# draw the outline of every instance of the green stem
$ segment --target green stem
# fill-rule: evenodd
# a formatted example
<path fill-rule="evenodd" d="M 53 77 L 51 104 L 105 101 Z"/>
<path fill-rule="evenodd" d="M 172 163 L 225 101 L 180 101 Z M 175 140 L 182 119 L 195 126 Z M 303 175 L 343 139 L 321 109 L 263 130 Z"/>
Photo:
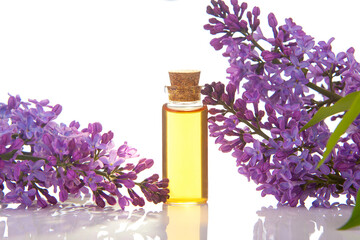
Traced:
<path fill-rule="evenodd" d="M 258 128 L 252 124 L 248 121 L 247 120 L 238 118 L 239 121 L 245 124 L 253 130 L 254 130 L 255 133 L 267 140 L 271 139 L 263 132 L 262 132 L 260 128 Z M 236 112 L 233 108 L 229 106 L 225 103 L 219 100 L 218 103 L 219 104 L 223 106 L 228 112 L 230 112 L 236 116 Z"/>
<path fill-rule="evenodd" d="M 318 86 L 315 84 L 311 82 L 310 82 L 305 85 L 312 89 L 333 100 L 336 101 L 340 100 L 342 97 L 339 95 L 335 93 L 329 91 L 323 88 Z"/>
<path fill-rule="evenodd" d="M 107 173 L 97 170 L 94 170 L 94 172 L 98 175 L 100 175 L 104 177 L 108 178 L 108 177 Z"/>
<path fill-rule="evenodd" d="M 317 185 L 317 189 L 321 188 L 325 186 L 334 185 L 344 185 L 342 184 L 346 181 L 338 174 L 334 174 L 324 175 L 323 173 L 322 178 L 317 176 L 310 176 L 314 179 L 310 180 L 307 180 L 305 184 L 301 185 L 304 190 L 305 190 L 308 185 L 314 183 Z"/>
<path fill-rule="evenodd" d="M 262 46 L 258 44 L 258 42 L 253 39 L 251 39 L 251 41 L 254 45 L 255 46 L 260 50 L 263 51 L 265 50 Z"/>
<path fill-rule="evenodd" d="M 258 42 L 253 39 L 252 36 L 251 36 L 251 40 L 250 40 L 253 44 L 253 45 L 259 49 L 260 51 L 264 51 L 265 50 L 262 46 L 258 44 Z M 253 35 L 248 32 L 242 31 L 240 32 L 245 36 L 243 37 L 248 37 L 248 36 Z"/>
<path fill-rule="evenodd" d="M 18 155 L 16 156 L 16 160 L 29 160 L 34 161 L 34 162 L 39 160 L 43 160 L 47 161 L 47 159 L 33 156 L 28 153 L 24 152 L 23 151 L 23 155 Z M 3 160 L 9 160 L 13 157 L 17 150 L 14 150 L 14 151 L 4 154 L 0 155 L 0 158 Z"/>
<path fill-rule="evenodd" d="M 256 127 L 252 124 L 246 120 L 244 119 L 239 119 L 240 121 L 244 123 L 252 129 L 254 130 L 254 132 L 262 137 L 267 140 L 269 140 L 269 137 L 263 132 L 258 128 Z"/>
<path fill-rule="evenodd" d="M 331 93 L 332 92 L 334 92 L 333 89 L 333 80 L 332 82 L 333 76 L 333 69 L 334 67 L 332 62 L 331 66 L 331 70 L 328 75 L 329 79 L 329 84 Z"/>

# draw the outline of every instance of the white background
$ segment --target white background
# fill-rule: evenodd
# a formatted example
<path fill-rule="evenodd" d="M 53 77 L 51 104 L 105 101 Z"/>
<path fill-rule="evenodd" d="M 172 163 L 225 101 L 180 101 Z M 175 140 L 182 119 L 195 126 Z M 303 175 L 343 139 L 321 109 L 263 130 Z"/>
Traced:
<path fill-rule="evenodd" d="M 214 81 L 226 81 L 227 61 L 208 44 L 212 37 L 202 26 L 207 23 L 206 7 L 211 0 L 106 0 L 102 1 L 80 0 L 7 1 L 1 0 L 0 5 L 0 102 L 7 102 L 8 94 L 19 95 L 24 99 L 49 99 L 52 104 L 60 103 L 64 110 L 57 121 L 68 124 L 73 120 L 78 120 L 83 128 L 90 122 L 101 122 L 105 131 L 112 130 L 115 134 L 115 142 L 118 147 L 124 141 L 137 148 L 142 157 L 154 158 L 155 162 L 152 172 L 161 172 L 161 106 L 166 101 L 163 89 L 168 83 L 168 70 L 179 69 L 201 69 L 201 84 L 210 83 Z M 263 32 L 267 32 L 267 14 L 273 12 L 281 26 L 286 17 L 292 17 L 297 24 L 301 25 L 307 34 L 314 36 L 316 41 L 327 40 L 334 36 L 333 48 L 335 52 L 346 51 L 350 46 L 360 50 L 360 38 L 358 26 L 360 22 L 356 1 L 314 0 L 293 1 L 277 0 L 253 0 L 248 2 L 251 10 L 253 6 L 260 6 Z M 212 225 L 212 216 L 222 217 L 231 215 L 231 206 L 257 202 L 259 207 L 274 204 L 273 197 L 261 198 L 260 193 L 255 190 L 256 186 L 237 173 L 234 158 L 218 152 L 212 137 L 209 142 L 209 230 Z M 235 233 L 238 222 L 218 222 Z M 239 220 L 250 227 L 256 222 L 255 218 Z M 212 208 L 211 204 L 221 204 L 222 208 Z"/>

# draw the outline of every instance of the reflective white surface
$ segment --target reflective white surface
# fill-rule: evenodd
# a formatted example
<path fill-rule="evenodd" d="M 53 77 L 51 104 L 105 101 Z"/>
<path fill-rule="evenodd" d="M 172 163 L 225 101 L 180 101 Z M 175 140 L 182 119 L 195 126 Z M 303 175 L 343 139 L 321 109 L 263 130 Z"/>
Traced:
<path fill-rule="evenodd" d="M 101 209 L 92 205 L 85 205 L 69 203 L 49 207 L 45 209 L 34 207 L 27 209 L 18 208 L 18 205 L 1 205 L 0 214 L 0 239 L 162 239 L 168 239 L 172 240 L 181 239 L 191 240 L 220 239 L 290 240 L 310 240 L 321 239 L 325 240 L 360 239 L 360 229 L 344 231 L 335 230 L 347 220 L 351 213 L 352 207 L 342 206 L 330 209 L 319 208 L 315 209 L 283 207 L 258 207 L 257 211 L 252 212 L 248 209 L 255 209 L 255 205 L 232 207 L 233 211 L 225 213 L 227 217 L 219 217 L 213 214 L 216 208 L 222 208 L 222 206 L 208 204 L 202 205 L 161 205 L 123 211 L 115 207 L 108 207 Z M 247 215 L 241 215 L 243 211 Z"/>

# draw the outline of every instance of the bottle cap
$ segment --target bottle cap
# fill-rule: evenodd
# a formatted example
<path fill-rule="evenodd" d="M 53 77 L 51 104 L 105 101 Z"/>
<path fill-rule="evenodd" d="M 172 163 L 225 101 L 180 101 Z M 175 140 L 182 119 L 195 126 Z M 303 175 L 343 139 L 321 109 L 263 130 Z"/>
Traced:
<path fill-rule="evenodd" d="M 201 100 L 201 89 L 202 87 L 198 85 L 200 77 L 200 71 L 196 70 L 181 70 L 177 71 L 169 71 L 169 74 L 171 86 L 167 86 L 167 90 L 169 94 L 169 100 L 171 101 L 188 102 L 197 101 Z"/>

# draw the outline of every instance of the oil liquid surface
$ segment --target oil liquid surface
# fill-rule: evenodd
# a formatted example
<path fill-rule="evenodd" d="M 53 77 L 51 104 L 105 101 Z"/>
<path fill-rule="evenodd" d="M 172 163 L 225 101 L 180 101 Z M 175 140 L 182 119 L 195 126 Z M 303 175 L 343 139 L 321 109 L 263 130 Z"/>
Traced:
<path fill-rule="evenodd" d="M 206 203 L 208 195 L 208 180 L 207 147 L 207 108 L 206 106 L 193 110 L 176 110 L 169 108 L 166 103 L 163 107 L 163 176 L 170 179 L 169 183 L 170 197 L 167 202 L 170 203 Z"/>

